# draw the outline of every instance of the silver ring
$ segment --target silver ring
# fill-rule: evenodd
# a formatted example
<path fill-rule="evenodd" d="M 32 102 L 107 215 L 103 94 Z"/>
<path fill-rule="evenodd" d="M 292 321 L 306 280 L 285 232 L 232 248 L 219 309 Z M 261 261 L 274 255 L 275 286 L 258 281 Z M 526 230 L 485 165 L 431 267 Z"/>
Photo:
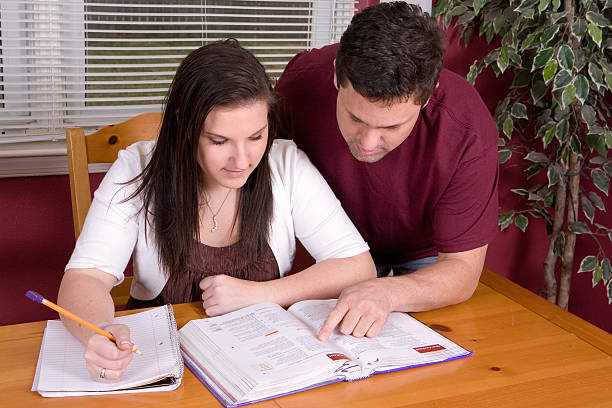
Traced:
<path fill-rule="evenodd" d="M 106 372 L 105 368 L 102 368 L 100 372 L 99 378 L 100 377 L 102 379 L 106 378 L 105 377 L 105 370 Z"/>

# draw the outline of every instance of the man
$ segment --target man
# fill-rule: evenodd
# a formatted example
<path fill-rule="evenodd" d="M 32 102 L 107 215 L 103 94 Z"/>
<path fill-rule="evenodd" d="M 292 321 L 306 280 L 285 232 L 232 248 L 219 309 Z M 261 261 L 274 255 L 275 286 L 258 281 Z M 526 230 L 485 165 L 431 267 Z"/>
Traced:
<path fill-rule="evenodd" d="M 326 340 L 337 325 L 344 334 L 376 336 L 392 311 L 424 311 L 462 302 L 472 295 L 478 283 L 488 244 L 497 230 L 497 130 L 489 112 L 476 91 L 461 77 L 442 68 L 444 45 L 438 24 L 417 6 L 395 1 L 370 7 L 355 15 L 339 44 L 298 54 L 287 66 L 277 85 L 283 105 L 282 114 L 284 130 L 307 154 L 329 183 L 348 214 L 370 246 L 379 277 L 345 288 L 319 334 L 319 339 Z"/>

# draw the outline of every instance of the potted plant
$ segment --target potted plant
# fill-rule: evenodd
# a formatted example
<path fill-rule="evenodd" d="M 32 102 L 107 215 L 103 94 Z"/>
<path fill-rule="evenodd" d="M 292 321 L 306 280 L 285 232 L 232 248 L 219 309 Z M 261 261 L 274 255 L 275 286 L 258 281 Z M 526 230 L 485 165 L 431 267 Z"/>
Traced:
<path fill-rule="evenodd" d="M 524 184 L 511 190 L 524 198 L 522 209 L 504 209 L 498 220 L 502 230 L 513 224 L 523 231 L 529 226 L 529 216 L 544 219 L 550 241 L 543 267 L 546 298 L 567 310 L 570 288 L 570 279 L 574 269 L 576 235 L 587 236 L 595 240 L 598 250 L 582 259 L 578 271 L 592 273 L 593 287 L 601 283 L 607 292 L 608 302 L 612 302 L 612 265 L 604 250 L 604 240 L 612 240 L 612 228 L 598 223 L 598 211 L 607 211 L 601 194 L 608 195 L 612 173 L 612 158 L 608 157 L 612 144 L 612 132 L 610 124 L 610 92 L 612 88 L 611 39 L 612 0 L 445 0 L 440 0 L 431 12 L 446 27 L 453 24 L 461 28 L 459 39 L 467 44 L 475 32 L 485 36 L 488 42 L 495 40 L 497 46 L 482 59 L 474 61 L 466 78 L 473 84 L 483 69 L 490 67 L 497 74 L 512 71 L 514 78 L 506 96 L 497 106 L 494 118 L 500 132 L 499 164 L 507 163 L 512 155 L 521 155 L 525 171 Z M 579 220 L 579 210 L 584 214 L 584 221 Z M 561 270 L 558 279 L 556 272 L 558 264 Z"/>

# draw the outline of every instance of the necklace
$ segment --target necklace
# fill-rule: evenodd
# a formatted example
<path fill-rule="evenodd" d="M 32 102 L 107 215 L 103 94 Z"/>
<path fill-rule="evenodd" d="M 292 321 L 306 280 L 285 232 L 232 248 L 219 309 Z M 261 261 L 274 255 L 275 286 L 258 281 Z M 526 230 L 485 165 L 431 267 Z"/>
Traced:
<path fill-rule="evenodd" d="M 218 226 L 217 215 L 218 215 L 227 199 L 231 190 L 232 189 L 228 189 L 228 191 L 217 212 L 213 211 L 209 204 L 208 199 L 204 202 L 209 209 L 213 216 L 212 215 L 213 226 L 210 231 L 213 233 L 217 232 Z"/>

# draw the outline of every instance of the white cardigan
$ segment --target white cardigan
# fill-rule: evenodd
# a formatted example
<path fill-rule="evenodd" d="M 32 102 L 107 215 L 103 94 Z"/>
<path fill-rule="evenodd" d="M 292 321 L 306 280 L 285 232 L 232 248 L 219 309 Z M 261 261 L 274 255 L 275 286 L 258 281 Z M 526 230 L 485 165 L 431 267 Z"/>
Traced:
<path fill-rule="evenodd" d="M 145 238 L 144 213 L 140 210 L 142 203 L 140 196 L 122 203 L 136 188 L 135 184 L 122 185 L 142 172 L 149 160 L 156 141 L 137 142 L 121 152 L 98 188 L 72 255 L 65 269 L 80 268 L 97 268 L 116 277 L 119 284 L 124 278 L 124 269 L 133 253 L 134 280 L 131 289 L 131 296 L 141 300 L 149 300 L 155 298 L 165 286 L 167 279 L 159 264 L 157 246 L 150 233 Z M 317 262 L 331 258 L 343 258 L 361 254 L 369 249 L 323 178 L 306 156 L 291 140 L 275 140 L 269 153 L 273 199 L 273 213 L 269 238 L 269 243 L 277 262 L 281 277 L 291 269 L 295 251 L 296 236 Z"/>

